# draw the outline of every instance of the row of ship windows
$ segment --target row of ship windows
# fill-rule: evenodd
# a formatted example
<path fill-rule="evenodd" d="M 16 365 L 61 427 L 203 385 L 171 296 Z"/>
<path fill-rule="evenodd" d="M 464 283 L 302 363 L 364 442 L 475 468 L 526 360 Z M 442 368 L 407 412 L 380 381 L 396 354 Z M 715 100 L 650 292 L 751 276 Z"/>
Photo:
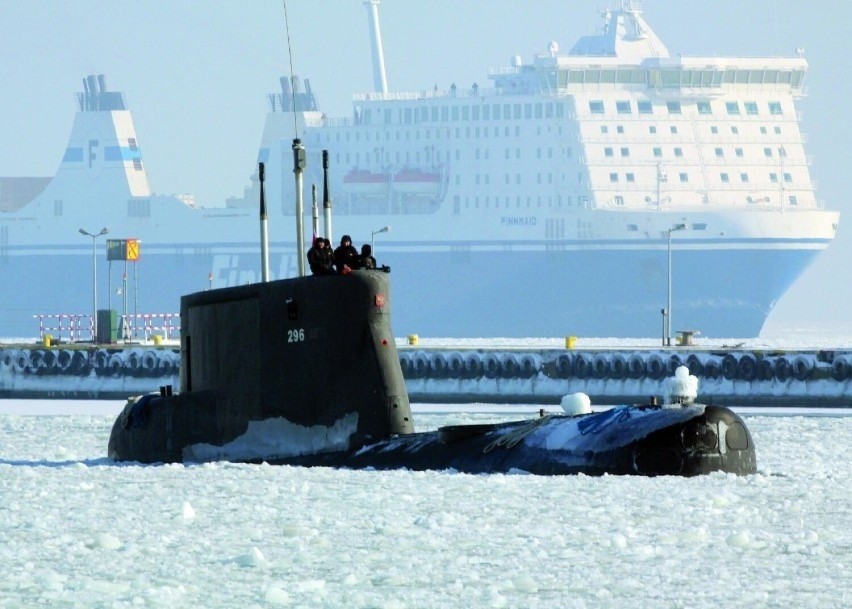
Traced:
<path fill-rule="evenodd" d="M 678 178 L 681 183 L 689 183 L 689 176 L 688 172 L 678 172 Z M 741 183 L 750 183 L 749 172 L 740 172 L 739 177 Z M 621 175 L 617 172 L 610 172 L 609 177 L 611 183 L 618 183 Z M 636 182 L 635 173 L 627 172 L 624 177 L 626 182 L 632 183 Z M 771 183 L 779 183 L 779 173 L 770 172 L 768 175 Z M 720 173 L 720 181 L 725 184 L 730 183 L 730 175 L 726 172 Z M 793 183 L 792 174 L 784 172 L 781 177 L 785 183 Z M 664 173 L 660 173 L 660 181 L 667 182 L 667 175 Z"/>
<path fill-rule="evenodd" d="M 521 137 L 521 126 L 507 127 L 478 127 L 466 127 L 463 133 L 460 127 L 453 129 L 429 129 L 412 131 L 408 130 L 391 132 L 386 130 L 382 139 L 382 132 L 372 133 L 368 131 L 364 133 L 364 141 L 409 141 L 413 139 L 418 141 L 422 139 L 431 140 L 434 132 L 434 139 L 451 138 L 461 139 L 462 135 L 467 139 L 475 138 L 504 137 Z M 336 131 L 333 138 L 331 132 L 326 132 L 324 138 L 317 134 L 316 143 L 320 145 L 323 138 L 326 143 L 346 141 L 352 141 L 351 132 L 347 130 L 343 133 Z M 549 126 L 545 131 L 539 126 L 536 131 L 537 136 L 554 133 L 561 136 L 563 132 L 561 125 L 553 129 Z M 648 133 L 654 135 L 659 133 L 658 125 L 648 125 Z M 615 134 L 626 134 L 625 125 L 615 125 Z M 600 133 L 604 135 L 610 134 L 610 125 L 600 125 Z M 732 124 L 729 128 L 732 135 L 740 135 L 740 127 Z M 679 132 L 678 125 L 669 125 L 669 133 L 676 136 Z M 761 135 L 766 135 L 770 132 L 767 126 L 763 125 L 758 127 Z M 710 125 L 710 134 L 719 135 L 719 127 L 715 125 Z M 781 126 L 773 126 L 773 133 L 781 136 L 782 132 Z M 361 132 L 354 130 L 354 141 L 359 142 L 361 138 Z"/>
<path fill-rule="evenodd" d="M 730 129 L 731 134 L 736 135 L 740 135 L 739 126 L 731 124 Z M 609 125 L 600 125 L 600 133 L 605 135 L 609 133 Z M 669 130 L 670 134 L 675 135 L 679 133 L 677 125 L 670 125 Z M 625 134 L 625 127 L 622 125 L 616 125 L 616 134 Z M 658 134 L 658 130 L 656 125 L 649 125 L 648 129 L 650 134 Z M 719 135 L 719 130 L 718 126 L 712 125 L 709 132 L 714 135 Z M 768 135 L 768 128 L 765 126 L 760 126 L 759 130 L 762 135 Z M 773 130 L 774 134 L 779 135 L 782 133 L 780 126 L 774 126 Z"/>
<path fill-rule="evenodd" d="M 534 200 L 529 196 L 523 197 L 519 196 L 513 197 L 507 196 L 502 198 L 496 197 L 492 198 L 488 196 L 480 197 L 461 197 L 456 194 L 453 198 L 453 213 L 459 214 L 463 205 L 465 209 L 473 208 L 478 209 L 481 205 L 485 208 L 514 208 L 551 207 L 572 207 L 572 195 L 566 195 L 548 196 L 545 201 L 540 195 Z M 577 208 L 589 208 L 589 201 L 585 195 L 577 196 Z M 789 205 L 798 206 L 798 197 L 790 194 L 787 199 Z M 615 196 L 613 201 L 616 206 L 624 206 L 624 196 Z M 693 230 L 706 230 L 706 223 L 697 223 L 693 225 Z M 632 232 L 639 231 L 637 224 L 627 224 L 627 230 Z M 759 199 L 748 198 L 747 203 L 760 203 Z M 551 236 L 556 236 L 563 231 L 556 230 Z"/>
<path fill-rule="evenodd" d="M 663 158 L 663 147 L 652 147 L 653 158 Z M 619 155 L 624 158 L 630 157 L 630 147 L 619 147 Z M 604 157 L 615 157 L 615 152 L 613 147 L 603 147 Z M 680 159 L 684 156 L 682 147 L 673 147 L 673 156 Z M 725 150 L 721 147 L 716 147 L 713 152 L 717 158 L 725 158 Z M 764 147 L 763 151 L 765 158 L 773 158 L 774 152 L 771 147 Z M 785 147 L 776 148 L 778 157 L 783 158 L 787 158 L 787 153 Z M 744 157 L 744 149 L 741 147 L 735 147 L 734 152 L 735 156 L 740 158 Z"/>
<path fill-rule="evenodd" d="M 753 101 L 743 102 L 742 107 L 738 101 L 729 101 L 724 103 L 726 114 L 730 116 L 739 116 L 743 114 L 755 116 L 760 114 L 758 103 Z M 630 115 L 634 113 L 632 100 L 620 100 L 615 102 L 616 113 L 622 115 Z M 713 104 L 709 101 L 696 101 L 695 104 L 698 115 L 713 115 Z M 636 101 L 636 110 L 638 114 L 654 114 L 654 106 L 651 101 Z M 604 100 L 589 100 L 589 110 L 591 114 L 606 114 Z M 667 101 L 665 106 L 669 115 L 679 115 L 683 113 L 683 104 L 679 101 Z M 768 114 L 778 116 L 783 115 L 783 109 L 780 101 L 771 101 L 767 103 Z"/>
<path fill-rule="evenodd" d="M 561 119 L 567 115 L 565 104 L 548 102 L 544 103 L 535 103 L 452 105 L 396 109 L 396 121 L 394 121 L 394 110 L 389 108 L 382 109 L 360 108 L 356 110 L 356 123 L 365 125 L 376 124 L 412 124 L 429 122 L 472 121 L 484 120 Z M 739 102 L 735 101 L 724 102 L 725 113 L 729 116 L 751 115 L 756 116 L 761 114 L 758 103 L 754 101 Z M 656 108 L 661 106 L 648 100 L 637 100 L 635 104 L 635 114 L 650 115 L 657 114 Z M 615 102 L 616 114 L 627 115 L 634 115 L 634 102 L 630 100 L 619 100 Z M 666 101 L 665 106 L 668 115 L 681 115 L 685 109 L 681 101 Z M 713 104 L 709 101 L 696 101 L 695 105 L 698 115 L 714 115 Z M 593 114 L 605 114 L 607 109 L 603 100 L 589 100 L 589 111 Z M 784 114 L 781 101 L 768 101 L 766 107 L 769 115 L 780 116 Z"/>
<path fill-rule="evenodd" d="M 403 108 L 396 111 L 396 121 L 394 121 L 394 110 L 388 108 L 382 109 L 365 108 L 356 110 L 356 123 L 365 125 L 376 124 L 412 124 L 430 122 L 447 122 L 488 120 L 561 119 L 566 116 L 565 104 L 548 102 L 548 103 L 483 104 L 421 107 L 417 108 Z"/>

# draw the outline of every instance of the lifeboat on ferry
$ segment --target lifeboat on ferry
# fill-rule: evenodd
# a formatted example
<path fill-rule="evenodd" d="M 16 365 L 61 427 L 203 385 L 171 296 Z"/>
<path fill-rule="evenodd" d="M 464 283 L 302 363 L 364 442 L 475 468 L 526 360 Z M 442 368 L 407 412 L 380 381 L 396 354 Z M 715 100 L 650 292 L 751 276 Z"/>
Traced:
<path fill-rule="evenodd" d="M 440 172 L 432 172 L 422 171 L 418 169 L 405 168 L 398 171 L 394 174 L 392 184 L 394 192 L 403 195 L 419 197 L 436 197 L 440 194 L 441 180 L 441 176 Z"/>
<path fill-rule="evenodd" d="M 390 174 L 360 169 L 352 169 L 343 177 L 343 189 L 346 193 L 363 197 L 382 197 L 386 196 L 390 182 Z"/>

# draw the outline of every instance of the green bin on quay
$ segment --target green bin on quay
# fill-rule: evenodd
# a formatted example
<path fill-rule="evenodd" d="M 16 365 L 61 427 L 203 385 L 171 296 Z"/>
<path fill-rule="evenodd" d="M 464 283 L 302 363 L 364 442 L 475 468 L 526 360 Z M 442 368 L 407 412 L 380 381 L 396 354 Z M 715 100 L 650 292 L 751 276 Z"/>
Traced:
<path fill-rule="evenodd" d="M 117 319 L 117 314 L 116 310 L 108 309 L 101 309 L 97 311 L 96 338 L 96 343 L 116 343 L 118 334 Z"/>

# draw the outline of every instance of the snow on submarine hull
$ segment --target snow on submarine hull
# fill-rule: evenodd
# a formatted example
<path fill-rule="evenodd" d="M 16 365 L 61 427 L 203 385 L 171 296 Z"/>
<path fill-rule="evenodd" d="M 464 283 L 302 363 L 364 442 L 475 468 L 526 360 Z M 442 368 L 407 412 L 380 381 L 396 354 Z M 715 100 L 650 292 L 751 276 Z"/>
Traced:
<path fill-rule="evenodd" d="M 146 463 L 232 461 L 363 469 L 453 470 L 470 473 L 505 473 L 519 471 L 542 475 L 583 474 L 695 475 L 718 471 L 745 474 L 756 472 L 755 444 L 742 420 L 728 408 L 695 404 L 660 406 L 624 406 L 601 412 L 543 416 L 519 422 L 444 427 L 436 431 L 416 433 L 390 323 L 390 275 L 377 271 L 357 271 L 344 276 L 295 278 L 190 294 L 181 299 L 181 391 L 173 396 L 165 387 L 159 393 L 131 399 L 114 424 L 107 449 L 111 459 Z"/>

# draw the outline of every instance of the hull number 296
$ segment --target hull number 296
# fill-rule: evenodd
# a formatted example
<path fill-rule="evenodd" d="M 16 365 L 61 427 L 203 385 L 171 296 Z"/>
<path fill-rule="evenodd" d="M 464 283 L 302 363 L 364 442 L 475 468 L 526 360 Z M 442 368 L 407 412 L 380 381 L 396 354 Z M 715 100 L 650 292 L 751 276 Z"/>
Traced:
<path fill-rule="evenodd" d="M 288 329 L 288 343 L 304 342 L 305 338 L 305 332 L 303 328 L 297 329 Z"/>

